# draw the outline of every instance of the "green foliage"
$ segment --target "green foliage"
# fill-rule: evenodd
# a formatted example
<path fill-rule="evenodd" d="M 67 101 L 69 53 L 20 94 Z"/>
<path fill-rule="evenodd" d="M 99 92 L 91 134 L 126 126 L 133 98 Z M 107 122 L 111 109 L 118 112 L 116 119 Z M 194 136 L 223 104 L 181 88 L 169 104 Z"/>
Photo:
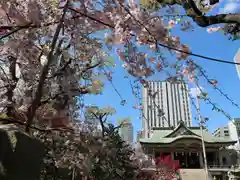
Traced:
<path fill-rule="evenodd" d="M 157 1 L 158 0 L 140 0 L 140 3 L 142 7 L 147 9 L 150 10 L 159 10 L 159 5 Z"/>
<path fill-rule="evenodd" d="M 208 93 L 206 92 L 201 92 L 201 94 L 199 96 L 200 99 L 206 99 L 208 97 Z"/>
<path fill-rule="evenodd" d="M 128 180 L 133 180 L 135 176 L 135 172 L 137 168 L 137 167 L 131 159 L 132 154 L 133 156 L 133 151 L 130 146 L 125 143 L 121 138 L 118 132 L 111 123 L 109 126 L 105 128 L 105 132 L 104 141 L 105 145 L 96 155 L 96 160 L 93 166 L 92 172 L 91 176 L 92 176 L 94 180 Z"/>
<path fill-rule="evenodd" d="M 17 142 L 17 139 L 15 135 L 15 132 L 10 131 L 6 134 L 8 134 L 10 142 L 11 142 L 11 144 L 13 151 L 15 150 Z"/>
<path fill-rule="evenodd" d="M 124 123 L 130 123 L 131 121 L 130 117 L 126 117 L 128 118 L 121 118 L 117 120 L 119 121 L 117 121 L 119 125 L 123 124 Z"/>
<path fill-rule="evenodd" d="M 4 119 L 9 117 L 5 114 L 0 114 L 0 118 L 3 118 Z"/>
<path fill-rule="evenodd" d="M 93 106 L 95 107 L 90 107 L 85 110 L 89 113 L 92 113 L 96 115 L 96 116 L 111 115 L 115 114 L 116 112 L 117 111 L 113 108 L 109 106 L 106 106 L 102 108 L 100 108 Z"/>

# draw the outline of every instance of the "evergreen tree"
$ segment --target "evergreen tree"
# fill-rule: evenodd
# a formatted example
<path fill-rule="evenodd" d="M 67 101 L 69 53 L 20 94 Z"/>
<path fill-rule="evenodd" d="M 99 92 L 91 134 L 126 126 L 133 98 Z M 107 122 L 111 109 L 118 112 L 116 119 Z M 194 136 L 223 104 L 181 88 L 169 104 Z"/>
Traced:
<path fill-rule="evenodd" d="M 94 166 L 92 172 L 92 177 L 96 180 L 113 180 L 111 179 L 118 180 L 131 180 L 135 179 L 135 175 L 137 168 L 137 167 L 134 163 L 134 161 L 130 159 L 134 154 L 133 149 L 126 143 L 122 140 L 118 132 L 118 129 L 111 124 L 107 124 L 109 125 L 103 129 L 105 129 L 104 134 L 103 142 L 104 144 L 103 149 L 99 150 L 96 155 L 96 161 L 93 166 Z"/>

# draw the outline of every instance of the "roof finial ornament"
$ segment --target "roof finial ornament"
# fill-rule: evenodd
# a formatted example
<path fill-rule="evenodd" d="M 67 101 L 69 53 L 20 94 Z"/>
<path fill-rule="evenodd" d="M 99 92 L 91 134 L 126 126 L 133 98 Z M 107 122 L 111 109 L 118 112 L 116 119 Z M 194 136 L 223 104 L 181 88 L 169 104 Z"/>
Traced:
<path fill-rule="evenodd" d="M 180 119 L 179 124 L 184 124 L 184 122 L 185 121 L 181 120 Z"/>

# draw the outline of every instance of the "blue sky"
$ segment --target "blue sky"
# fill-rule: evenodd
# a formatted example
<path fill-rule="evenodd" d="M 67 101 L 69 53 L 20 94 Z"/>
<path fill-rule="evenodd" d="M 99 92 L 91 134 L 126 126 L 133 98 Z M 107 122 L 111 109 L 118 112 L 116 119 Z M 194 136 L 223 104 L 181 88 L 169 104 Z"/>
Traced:
<path fill-rule="evenodd" d="M 131 107 L 136 105 L 136 100 L 132 93 L 130 84 L 128 79 L 124 78 L 127 74 L 121 66 L 117 56 L 113 54 L 116 58 L 116 62 L 117 66 L 114 70 L 113 78 L 113 82 L 123 98 L 127 100 L 127 104 L 123 107 L 120 103 L 121 100 L 110 83 L 106 82 L 103 95 L 94 96 L 88 95 L 85 98 L 86 105 L 93 104 L 100 106 L 111 106 L 116 109 L 117 113 L 109 118 L 115 124 L 119 118 L 130 117 L 134 126 L 134 132 L 141 129 L 142 124 L 139 111 Z M 221 32 L 213 34 L 208 34 L 205 29 L 196 26 L 194 32 L 183 32 L 176 30 L 172 33 L 181 37 L 181 41 L 191 47 L 192 52 L 211 57 L 232 61 L 235 54 L 240 46 L 240 41 L 230 41 Z M 225 93 L 238 104 L 240 105 L 240 80 L 237 75 L 236 68 L 234 65 L 219 63 L 203 59 L 192 57 L 193 60 L 203 67 L 208 72 L 207 74 L 210 78 L 218 80 L 218 84 L 221 89 Z M 212 101 L 216 103 L 225 111 L 233 117 L 240 117 L 240 110 L 234 106 L 224 97 L 215 90 L 202 78 L 201 85 L 208 93 Z M 201 102 L 201 112 L 202 116 L 210 118 L 207 124 L 208 129 L 211 131 L 218 126 L 223 126 L 229 121 L 226 117 L 220 113 L 213 111 L 211 106 Z M 216 8 L 215 12 L 223 11 L 229 13 L 229 11 L 240 12 L 240 8 L 232 7 L 230 5 L 235 3 L 235 5 L 240 2 L 237 0 L 231 0 L 227 1 L 225 0 Z M 192 106 L 192 112 L 193 124 L 195 125 L 198 123 L 194 119 L 196 111 Z M 161 79 L 161 74 L 157 74 L 152 78 L 157 79 Z"/>

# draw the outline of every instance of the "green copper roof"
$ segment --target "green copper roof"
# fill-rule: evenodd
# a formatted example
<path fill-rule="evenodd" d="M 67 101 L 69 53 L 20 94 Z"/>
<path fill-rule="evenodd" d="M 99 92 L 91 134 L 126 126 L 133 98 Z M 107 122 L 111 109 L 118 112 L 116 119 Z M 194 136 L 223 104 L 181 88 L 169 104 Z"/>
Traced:
<path fill-rule="evenodd" d="M 171 143 L 180 139 L 197 139 L 201 140 L 201 132 L 200 127 L 187 127 L 181 122 L 175 129 L 167 128 L 161 128 L 157 129 L 157 128 L 154 129 L 151 137 L 150 138 L 140 139 L 140 143 L 152 143 L 167 144 Z M 203 131 L 204 141 L 207 143 L 228 143 L 233 144 L 237 142 L 228 138 L 224 138 L 216 137 L 212 135 L 205 130 Z"/>

